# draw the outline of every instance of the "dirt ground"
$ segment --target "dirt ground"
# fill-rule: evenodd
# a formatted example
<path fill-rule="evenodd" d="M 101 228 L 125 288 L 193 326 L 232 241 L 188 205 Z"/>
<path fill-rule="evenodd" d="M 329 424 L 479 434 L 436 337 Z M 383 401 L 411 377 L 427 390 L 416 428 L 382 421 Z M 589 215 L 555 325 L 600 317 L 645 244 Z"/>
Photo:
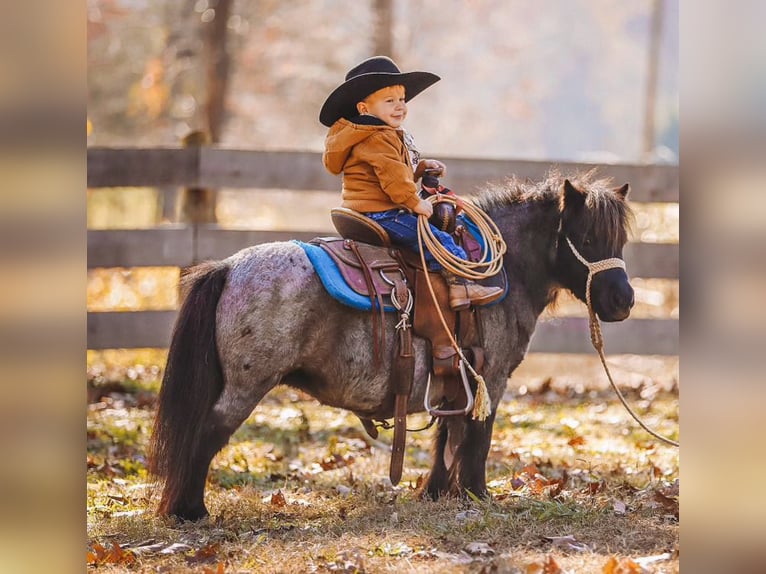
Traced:
<path fill-rule="evenodd" d="M 391 431 L 383 431 L 377 441 L 367 437 L 357 419 L 343 411 L 325 407 L 299 392 L 281 386 L 268 396 L 212 463 L 206 495 L 211 517 L 196 524 L 175 522 L 154 516 L 158 490 L 146 470 L 145 450 L 152 422 L 162 351 L 89 353 L 88 466 L 88 570 L 107 572 L 465 572 L 554 573 L 559 572 L 678 573 L 678 450 L 657 443 L 633 423 L 606 385 L 597 357 L 531 355 L 513 377 L 497 417 L 487 471 L 492 501 L 446 499 L 429 503 L 416 496 L 416 487 L 429 468 L 431 431 L 409 433 L 403 481 L 394 488 L 388 479 Z M 651 427 L 678 439 L 678 367 L 676 358 L 621 356 L 608 359 L 630 403 Z M 411 428 L 428 422 L 423 415 L 410 416 Z"/>

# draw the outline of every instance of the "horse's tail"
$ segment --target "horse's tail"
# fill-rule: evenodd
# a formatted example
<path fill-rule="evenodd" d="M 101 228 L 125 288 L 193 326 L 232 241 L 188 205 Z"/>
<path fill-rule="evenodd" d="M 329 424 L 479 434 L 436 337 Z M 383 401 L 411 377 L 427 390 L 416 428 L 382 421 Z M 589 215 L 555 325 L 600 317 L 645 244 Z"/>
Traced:
<path fill-rule="evenodd" d="M 173 332 L 159 397 L 150 448 L 149 471 L 165 480 L 158 514 L 167 514 L 172 511 L 171 507 L 188 489 L 193 479 L 193 471 L 205 424 L 213 405 L 223 390 L 224 380 L 216 343 L 216 308 L 227 279 L 229 267 L 225 262 L 205 262 L 189 270 L 182 279 L 182 291 L 185 295 Z"/>

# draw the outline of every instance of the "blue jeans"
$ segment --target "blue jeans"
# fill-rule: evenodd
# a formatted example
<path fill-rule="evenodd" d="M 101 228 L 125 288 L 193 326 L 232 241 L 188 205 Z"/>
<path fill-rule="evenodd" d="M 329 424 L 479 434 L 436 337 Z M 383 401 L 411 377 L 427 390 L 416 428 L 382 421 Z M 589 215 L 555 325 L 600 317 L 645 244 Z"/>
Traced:
<path fill-rule="evenodd" d="M 392 244 L 410 249 L 415 252 L 419 252 L 418 239 L 418 216 L 404 209 L 396 209 L 380 212 L 369 212 L 364 214 L 379 224 L 388 232 Z M 432 232 L 439 243 L 452 254 L 463 259 L 467 259 L 465 251 L 457 245 L 451 235 L 429 224 Z M 442 267 L 426 247 L 425 258 L 430 271 L 440 271 Z"/>

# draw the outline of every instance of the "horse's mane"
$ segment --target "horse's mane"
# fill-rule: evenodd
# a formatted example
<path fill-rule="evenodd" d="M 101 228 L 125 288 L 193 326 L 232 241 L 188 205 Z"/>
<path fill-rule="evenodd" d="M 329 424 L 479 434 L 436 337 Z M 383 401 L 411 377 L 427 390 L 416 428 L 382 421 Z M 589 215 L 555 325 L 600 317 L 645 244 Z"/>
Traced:
<path fill-rule="evenodd" d="M 562 175 L 558 169 L 551 169 L 543 180 L 533 181 L 512 176 L 500 184 L 490 184 L 479 194 L 472 199 L 477 206 L 487 212 L 510 205 L 541 202 L 556 206 L 560 213 L 564 211 L 562 187 L 565 178 L 569 179 L 572 184 L 585 195 L 586 213 L 587 221 L 583 222 L 585 230 L 596 229 L 608 242 L 610 247 L 621 247 L 626 243 L 633 219 L 632 211 L 628 205 L 614 190 L 612 178 L 597 178 L 597 167 L 587 171 L 576 172 L 567 176 Z"/>

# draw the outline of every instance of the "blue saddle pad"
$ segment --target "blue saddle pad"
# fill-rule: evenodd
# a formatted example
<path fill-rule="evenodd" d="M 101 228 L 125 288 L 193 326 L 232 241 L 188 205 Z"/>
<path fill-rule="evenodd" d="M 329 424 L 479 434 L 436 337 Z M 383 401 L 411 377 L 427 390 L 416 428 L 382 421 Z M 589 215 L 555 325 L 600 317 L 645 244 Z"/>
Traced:
<path fill-rule="evenodd" d="M 292 240 L 304 250 L 326 290 L 335 299 L 344 304 L 356 309 L 369 311 L 373 308 L 370 299 L 357 293 L 349 287 L 331 256 L 318 246 L 296 240 Z M 392 305 L 384 303 L 384 311 L 391 312 L 397 311 Z"/>
<path fill-rule="evenodd" d="M 291 240 L 304 250 L 328 293 L 341 303 L 356 309 L 369 311 L 373 308 L 370 299 L 355 292 L 346 282 L 332 257 L 318 246 L 295 240 Z M 481 245 L 483 250 L 485 246 L 484 241 L 479 229 L 470 219 L 458 215 L 461 221 Z M 502 301 L 508 294 L 507 280 L 500 284 L 505 287 L 505 292 L 499 300 L 488 305 L 492 306 Z M 384 302 L 384 312 L 396 312 L 395 307 Z"/>

